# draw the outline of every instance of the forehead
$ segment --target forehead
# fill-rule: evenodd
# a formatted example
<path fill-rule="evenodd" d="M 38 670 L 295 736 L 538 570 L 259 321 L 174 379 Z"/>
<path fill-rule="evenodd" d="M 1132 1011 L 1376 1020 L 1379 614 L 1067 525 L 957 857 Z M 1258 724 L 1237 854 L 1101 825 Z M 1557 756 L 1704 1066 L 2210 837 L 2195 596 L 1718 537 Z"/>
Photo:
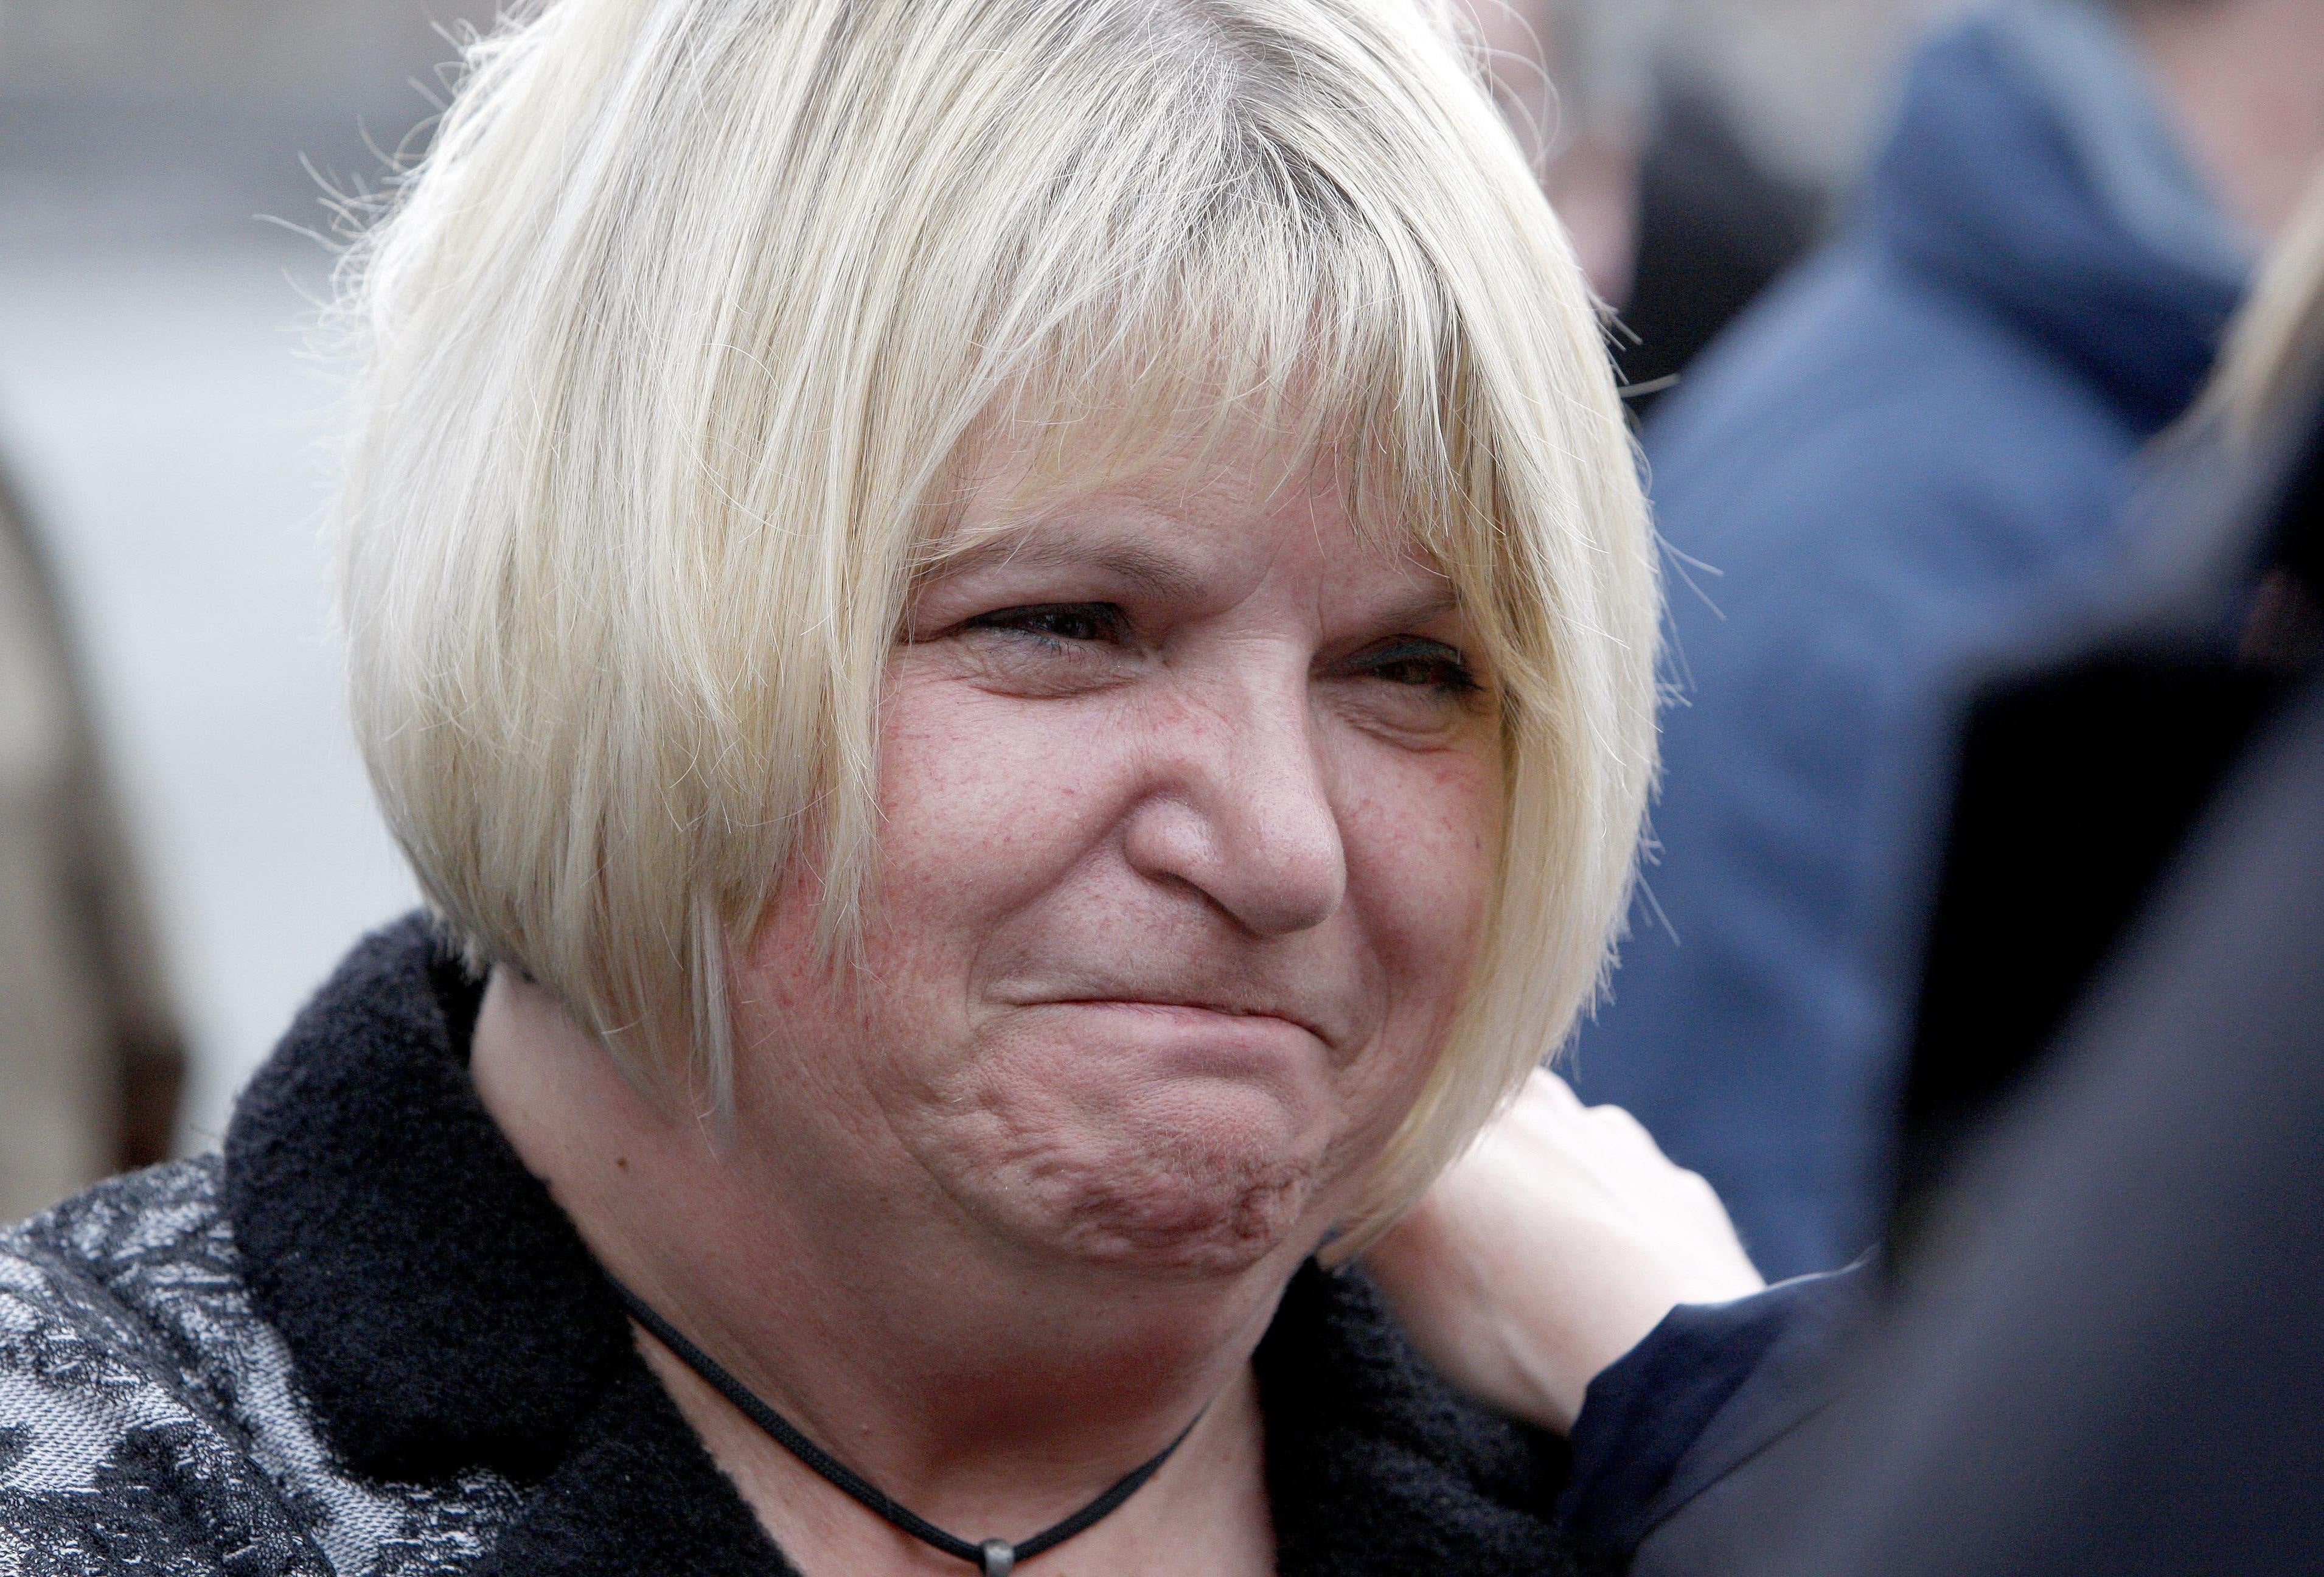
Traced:
<path fill-rule="evenodd" d="M 1028 478 L 1020 466 L 994 466 L 968 486 L 929 567 L 948 576 L 993 567 L 1091 569 L 1159 596 L 1187 599 L 1277 572 L 1300 573 L 1321 585 L 1388 586 L 1448 606 L 1458 601 L 1434 556 L 1412 534 L 1361 524 L 1350 476 L 1331 453 L 1306 459 L 1246 448 L 1194 456 L 1177 449 L 1125 475 L 1102 465 L 1079 479 L 1069 474 Z"/>

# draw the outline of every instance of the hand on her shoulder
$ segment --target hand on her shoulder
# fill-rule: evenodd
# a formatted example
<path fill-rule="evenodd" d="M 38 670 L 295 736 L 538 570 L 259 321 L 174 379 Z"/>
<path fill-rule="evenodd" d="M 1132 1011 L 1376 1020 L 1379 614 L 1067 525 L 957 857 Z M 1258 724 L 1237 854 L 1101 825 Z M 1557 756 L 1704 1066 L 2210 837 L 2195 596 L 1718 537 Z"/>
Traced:
<path fill-rule="evenodd" d="M 1543 1069 L 1530 1076 L 1513 1104 L 1364 1259 L 1421 1352 L 1452 1382 L 1501 1412 L 1561 1433 L 1572 1425 L 1591 1380 L 1644 1338 L 1674 1305 L 1743 1296 L 1765 1287 L 1712 1188 L 1698 1175 L 1674 1165 L 1630 1113 L 1614 1106 L 1585 1107 L 1562 1078 Z"/>

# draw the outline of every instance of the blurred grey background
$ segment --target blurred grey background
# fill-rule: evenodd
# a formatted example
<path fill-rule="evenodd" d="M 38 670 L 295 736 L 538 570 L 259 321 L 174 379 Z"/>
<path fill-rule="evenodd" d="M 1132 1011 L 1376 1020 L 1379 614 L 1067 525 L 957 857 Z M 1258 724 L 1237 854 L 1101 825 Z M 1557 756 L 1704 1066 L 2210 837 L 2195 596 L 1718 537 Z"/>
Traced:
<path fill-rule="evenodd" d="M 329 635 L 325 542 L 333 369 L 304 355 L 302 333 L 328 276 L 323 187 L 375 184 L 387 152 L 423 136 L 458 29 L 490 18 L 484 0 L 0 0 L 0 449 L 58 573 L 194 1058 L 180 1145 L 214 1143 L 235 1089 L 355 933 L 410 904 L 413 889 L 377 821 L 340 717 L 338 657 Z M 1889 68 L 1912 31 L 1945 0 L 1681 0 L 1670 58 L 1723 94 L 1764 158 L 1819 187 L 1844 186 L 1878 122 Z"/>
<path fill-rule="evenodd" d="M 340 719 L 338 660 L 328 633 L 324 540 L 332 372 L 302 355 L 302 328 L 328 275 L 326 247 L 259 215 L 316 230 L 327 223 L 315 175 L 361 182 L 425 117 L 460 9 L 411 0 L 0 0 L 0 448 L 60 584 L 193 1057 L 180 1144 L 214 1143 L 234 1091 L 355 932 L 410 904 L 413 889 L 378 824 Z"/>

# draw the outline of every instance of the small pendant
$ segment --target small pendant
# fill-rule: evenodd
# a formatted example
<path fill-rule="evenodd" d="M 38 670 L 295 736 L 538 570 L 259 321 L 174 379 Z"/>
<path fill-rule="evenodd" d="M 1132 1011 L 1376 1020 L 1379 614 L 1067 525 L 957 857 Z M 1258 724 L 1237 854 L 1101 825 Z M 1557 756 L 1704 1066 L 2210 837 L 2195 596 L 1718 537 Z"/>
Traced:
<path fill-rule="evenodd" d="M 980 1545 L 983 1577 L 1009 1577 L 1014 1567 L 1016 1553 L 1012 1545 L 999 1539 L 988 1539 Z"/>

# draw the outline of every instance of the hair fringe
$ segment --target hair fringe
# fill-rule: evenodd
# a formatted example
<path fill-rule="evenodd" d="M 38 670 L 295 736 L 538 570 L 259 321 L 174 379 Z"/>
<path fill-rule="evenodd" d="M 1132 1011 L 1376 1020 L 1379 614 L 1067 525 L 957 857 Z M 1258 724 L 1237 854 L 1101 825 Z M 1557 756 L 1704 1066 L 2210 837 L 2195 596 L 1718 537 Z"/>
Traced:
<path fill-rule="evenodd" d="M 360 359 L 338 544 L 352 713 L 381 804 L 429 900 L 476 962 L 513 964 L 553 991 L 641 1083 L 681 1092 L 715 1120 L 732 1105 L 731 970 L 781 881 L 814 879 L 825 963 L 844 976 L 877 892 L 876 695 L 912 583 L 957 549 L 962 490 L 1006 483 L 1032 498 L 1267 440 L 1290 463 L 1330 456 L 1362 530 L 1402 534 L 1444 566 L 1505 677 L 1508 807 L 1502 880 L 1470 998 L 1425 1089 L 1337 1243 L 1352 1249 L 1404 1207 L 1563 1038 L 1600 985 L 1627 900 L 1652 764 L 1656 576 L 1633 447 L 1588 290 L 1517 147 L 1448 32 L 1408 0 L 560 0 L 528 5 L 471 42 L 432 147 L 373 196 L 346 198 L 333 334 Z"/>

